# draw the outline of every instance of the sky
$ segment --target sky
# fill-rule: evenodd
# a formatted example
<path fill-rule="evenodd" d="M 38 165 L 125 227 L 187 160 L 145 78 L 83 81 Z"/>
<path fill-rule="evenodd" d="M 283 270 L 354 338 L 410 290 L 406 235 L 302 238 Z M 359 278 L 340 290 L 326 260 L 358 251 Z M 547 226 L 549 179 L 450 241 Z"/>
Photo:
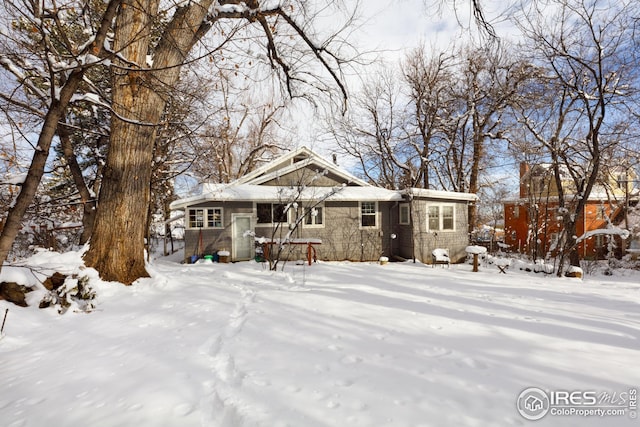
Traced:
<path fill-rule="evenodd" d="M 359 6 L 359 18 L 355 29 L 348 33 L 348 41 L 369 58 L 378 57 L 395 69 L 409 51 L 423 44 L 426 49 L 451 50 L 478 35 L 477 27 L 471 12 L 471 0 L 365 0 Z M 318 138 L 318 134 L 323 134 L 322 125 L 315 120 L 298 120 L 299 145 L 306 145 L 329 159 L 336 148 L 332 143 L 333 137 L 328 135 Z M 491 22 L 499 38 L 511 38 L 515 32 L 514 27 L 500 17 L 515 0 L 506 1 L 482 0 L 485 18 Z M 359 66 L 347 76 L 347 84 L 351 99 L 368 73 L 377 73 L 379 69 L 375 66 Z M 360 174 L 359 167 L 355 159 L 341 157 L 340 165 L 354 173 Z M 357 0 L 344 0 L 353 7 Z M 304 112 L 303 117 L 310 117 L 313 113 Z M 509 173 L 518 174 L 515 166 Z M 335 25 L 335 21 L 328 24 Z"/>
<path fill-rule="evenodd" d="M 470 36 L 469 31 L 474 32 L 476 28 L 471 12 L 471 0 L 368 0 L 362 8 L 362 17 L 364 22 L 360 31 L 356 32 L 357 41 L 362 47 L 381 48 L 385 58 L 392 60 L 402 57 L 403 53 L 423 43 L 429 47 L 433 45 L 442 49 L 449 47 L 451 43 Z M 507 1 L 484 0 L 483 5 L 486 18 L 493 23 L 499 36 L 507 36 L 511 28 L 498 18 L 506 8 Z"/>

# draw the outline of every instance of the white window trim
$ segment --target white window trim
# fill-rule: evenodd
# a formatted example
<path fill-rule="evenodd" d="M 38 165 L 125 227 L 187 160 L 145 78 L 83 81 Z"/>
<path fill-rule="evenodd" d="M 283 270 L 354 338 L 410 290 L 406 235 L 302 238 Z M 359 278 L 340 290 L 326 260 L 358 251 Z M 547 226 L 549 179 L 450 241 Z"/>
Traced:
<path fill-rule="evenodd" d="M 193 230 L 204 229 L 224 229 L 224 209 L 221 207 L 191 207 L 187 209 L 187 214 L 186 221 L 187 229 Z M 219 210 L 221 218 L 221 226 L 217 227 L 209 227 L 208 224 L 209 211 L 213 210 Z M 203 227 L 191 226 L 191 211 L 203 210 Z"/>
<path fill-rule="evenodd" d="M 326 211 L 324 203 L 322 203 L 317 205 L 312 208 L 308 207 L 304 208 L 303 213 L 304 217 L 302 223 L 303 228 L 325 228 L 326 218 Z M 320 224 L 315 224 L 315 219 L 313 224 L 307 224 L 306 221 L 306 216 L 309 211 L 315 208 L 320 208 L 322 211 L 321 219 L 322 217 L 322 223 Z"/>
<path fill-rule="evenodd" d="M 358 213 L 359 229 L 370 230 L 379 229 L 380 223 L 379 210 L 378 201 L 368 201 L 364 202 L 360 201 L 358 204 Z M 362 226 L 362 203 L 374 203 L 375 214 L 375 226 Z"/>
<path fill-rule="evenodd" d="M 410 205 L 409 203 L 400 203 L 399 208 L 398 219 L 399 225 L 410 225 L 411 218 Z M 407 209 L 407 221 L 405 222 L 402 221 L 402 211 L 403 207 Z"/>
<path fill-rule="evenodd" d="M 446 203 L 444 204 L 427 204 L 426 211 L 426 230 L 428 231 L 449 233 L 450 232 L 456 232 L 456 214 L 457 210 L 456 208 L 456 204 Z M 443 220 L 444 220 L 442 212 L 443 207 L 453 207 L 453 228 L 449 229 L 443 229 Z M 429 208 L 434 206 L 438 207 L 439 229 L 435 230 L 431 230 L 429 224 Z"/>

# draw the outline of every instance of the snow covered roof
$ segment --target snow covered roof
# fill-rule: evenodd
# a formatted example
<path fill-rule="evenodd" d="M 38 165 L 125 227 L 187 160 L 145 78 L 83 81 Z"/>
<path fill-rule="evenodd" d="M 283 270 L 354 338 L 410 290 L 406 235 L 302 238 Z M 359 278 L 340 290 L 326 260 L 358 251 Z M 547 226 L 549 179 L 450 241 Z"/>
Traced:
<path fill-rule="evenodd" d="M 407 193 L 413 195 L 413 197 L 425 198 L 434 199 L 455 200 L 466 201 L 474 201 L 478 200 L 478 196 L 472 193 L 454 192 L 448 191 L 427 189 L 417 188 L 413 188 L 406 190 Z"/>
<path fill-rule="evenodd" d="M 321 200 L 332 201 L 404 201 L 406 193 L 415 197 L 446 200 L 474 201 L 478 197 L 474 194 L 422 189 L 396 190 L 390 190 L 374 186 L 341 169 L 333 163 L 322 158 L 305 147 L 303 147 L 274 160 L 269 164 L 257 169 L 229 184 L 217 184 L 207 183 L 202 185 L 202 190 L 200 194 L 175 201 L 171 204 L 171 209 L 182 209 L 195 204 L 211 201 L 233 201 L 274 202 L 279 201 L 284 202 Z M 306 186 L 301 190 L 297 185 L 291 186 L 283 186 L 263 185 L 278 177 L 309 166 L 314 166 L 342 180 L 341 184 L 333 187 L 325 186 Z"/>
<path fill-rule="evenodd" d="M 330 201 L 403 201 L 402 192 L 389 190 L 372 186 L 361 187 L 349 186 L 327 187 L 307 187 L 301 190 L 296 187 L 280 186 L 265 186 L 249 184 L 237 184 L 221 185 L 209 184 L 203 186 L 203 194 L 175 201 L 171 205 L 171 209 L 181 209 L 194 204 L 209 201 L 249 201 L 266 202 L 281 201 L 285 203 L 295 201 L 325 200 Z"/>

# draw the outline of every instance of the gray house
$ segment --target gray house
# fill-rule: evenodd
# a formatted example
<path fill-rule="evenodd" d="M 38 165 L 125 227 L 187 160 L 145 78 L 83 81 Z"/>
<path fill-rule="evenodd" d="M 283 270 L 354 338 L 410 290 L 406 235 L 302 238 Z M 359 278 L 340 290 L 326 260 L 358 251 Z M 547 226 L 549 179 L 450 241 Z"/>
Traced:
<path fill-rule="evenodd" d="M 229 184 L 203 184 L 201 194 L 172 202 L 171 209 L 185 212 L 185 262 L 194 255 L 201 256 L 227 250 L 232 261 L 251 260 L 259 250 L 274 242 L 285 243 L 303 259 L 311 248 L 318 260 L 374 261 L 383 256 L 418 260 L 430 264 L 432 250 L 440 247 L 449 251 L 452 262 L 461 261 L 465 256 L 464 248 L 468 245 L 468 204 L 476 201 L 475 194 L 418 189 L 389 190 L 371 185 L 347 172 L 304 147 L 287 154 Z"/>

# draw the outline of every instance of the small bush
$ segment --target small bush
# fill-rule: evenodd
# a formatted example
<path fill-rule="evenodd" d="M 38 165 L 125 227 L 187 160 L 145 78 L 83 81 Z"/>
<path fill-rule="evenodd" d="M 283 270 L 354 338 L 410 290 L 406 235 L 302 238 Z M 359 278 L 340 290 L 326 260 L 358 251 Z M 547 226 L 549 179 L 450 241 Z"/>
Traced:
<path fill-rule="evenodd" d="M 80 276 L 75 275 L 66 277 L 62 285 L 49 291 L 41 301 L 39 307 L 44 308 L 54 306 L 58 306 L 58 311 L 61 315 L 71 309 L 76 312 L 91 312 L 95 307 L 93 301 L 96 295 L 94 290 L 90 286 L 88 276 Z"/>

